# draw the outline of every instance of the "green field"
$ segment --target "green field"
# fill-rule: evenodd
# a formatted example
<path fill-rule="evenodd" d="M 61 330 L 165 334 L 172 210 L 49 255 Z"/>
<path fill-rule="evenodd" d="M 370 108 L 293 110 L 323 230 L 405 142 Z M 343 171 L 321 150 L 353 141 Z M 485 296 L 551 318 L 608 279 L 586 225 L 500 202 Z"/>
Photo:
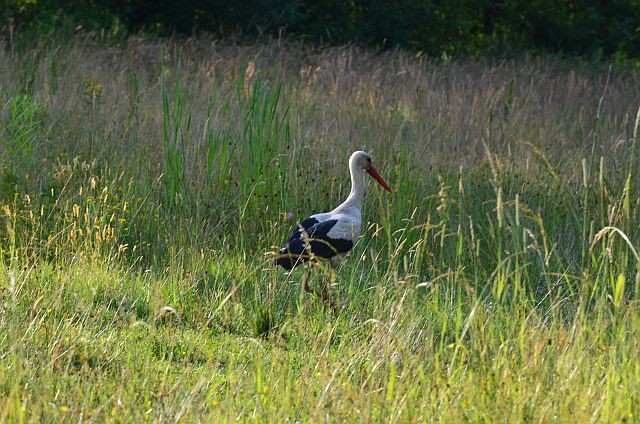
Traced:
<path fill-rule="evenodd" d="M 431 58 L 397 51 L 375 52 L 354 47 L 314 48 L 276 41 L 249 45 L 202 38 L 178 41 L 130 39 L 126 44 L 108 46 L 81 37 L 65 42 L 41 41 L 28 47 L 0 49 L 0 380 L 0 422 L 158 421 L 207 422 L 632 422 L 640 420 L 640 145 L 640 75 L 637 69 L 552 57 L 507 60 Z M 394 191 L 392 195 L 370 182 L 363 213 L 363 236 L 340 268 L 332 291 L 339 304 L 335 312 L 301 289 L 302 270 L 288 275 L 269 259 L 302 217 L 335 207 L 349 192 L 347 157 L 358 148 L 369 152 Z M 312 284 L 320 285 L 328 272 L 317 269 Z"/>

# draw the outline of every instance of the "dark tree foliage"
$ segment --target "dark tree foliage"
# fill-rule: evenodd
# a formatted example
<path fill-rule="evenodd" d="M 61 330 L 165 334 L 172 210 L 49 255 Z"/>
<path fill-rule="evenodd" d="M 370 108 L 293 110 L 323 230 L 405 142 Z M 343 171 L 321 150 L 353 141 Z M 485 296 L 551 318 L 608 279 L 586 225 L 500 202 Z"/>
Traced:
<path fill-rule="evenodd" d="M 161 34 L 190 34 L 208 32 L 223 36 L 228 34 L 291 36 L 309 41 L 333 44 L 351 42 L 381 47 L 401 47 L 423 51 L 429 54 L 509 54 L 522 49 L 603 57 L 640 58 L 640 0 L 326 0 L 322 1 L 298 0 L 35 0 L 0 0 L 0 25 L 4 33 L 15 30 L 34 30 L 40 32 L 67 30 L 107 30 L 112 34 L 127 34 L 143 31 Z"/>

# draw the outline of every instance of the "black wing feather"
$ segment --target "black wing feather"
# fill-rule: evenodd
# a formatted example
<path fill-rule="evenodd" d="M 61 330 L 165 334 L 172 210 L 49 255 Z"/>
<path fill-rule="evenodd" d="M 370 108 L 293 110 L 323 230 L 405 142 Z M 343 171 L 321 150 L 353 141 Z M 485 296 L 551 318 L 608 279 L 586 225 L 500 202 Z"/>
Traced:
<path fill-rule="evenodd" d="M 276 263 L 288 270 L 298 265 L 315 257 L 327 259 L 335 256 L 339 254 L 348 252 L 353 246 L 353 241 L 345 239 L 333 239 L 328 237 L 327 234 L 339 220 L 329 220 L 318 223 L 314 218 L 307 218 L 299 223 L 298 227 L 280 250 Z"/>
<path fill-rule="evenodd" d="M 292 242 L 296 240 L 301 238 L 303 234 L 303 229 L 308 235 L 310 229 L 315 225 L 319 223 L 317 219 L 309 217 L 304 219 L 298 223 L 295 230 L 287 240 L 283 247 Z"/>

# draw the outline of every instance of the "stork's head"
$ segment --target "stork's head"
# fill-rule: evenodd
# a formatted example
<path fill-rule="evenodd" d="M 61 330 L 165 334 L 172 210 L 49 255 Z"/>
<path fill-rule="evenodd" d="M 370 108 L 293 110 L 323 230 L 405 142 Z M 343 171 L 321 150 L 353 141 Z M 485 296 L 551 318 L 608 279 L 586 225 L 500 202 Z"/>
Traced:
<path fill-rule="evenodd" d="M 363 169 L 368 173 L 385 189 L 390 192 L 392 192 L 391 188 L 384 180 L 379 174 L 377 170 L 373 165 L 371 156 L 367 153 L 363 151 L 357 151 L 352 154 L 350 158 L 349 163 L 351 169 Z"/>

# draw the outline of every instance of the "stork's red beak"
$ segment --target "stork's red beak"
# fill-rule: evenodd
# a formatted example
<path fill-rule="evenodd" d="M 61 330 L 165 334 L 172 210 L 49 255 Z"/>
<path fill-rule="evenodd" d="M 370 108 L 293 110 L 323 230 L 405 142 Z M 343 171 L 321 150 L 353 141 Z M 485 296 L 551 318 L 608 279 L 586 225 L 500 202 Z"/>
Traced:
<path fill-rule="evenodd" d="M 375 167 L 371 166 L 370 165 L 366 170 L 380 185 L 389 192 L 393 192 L 391 188 L 378 173 Z"/>

